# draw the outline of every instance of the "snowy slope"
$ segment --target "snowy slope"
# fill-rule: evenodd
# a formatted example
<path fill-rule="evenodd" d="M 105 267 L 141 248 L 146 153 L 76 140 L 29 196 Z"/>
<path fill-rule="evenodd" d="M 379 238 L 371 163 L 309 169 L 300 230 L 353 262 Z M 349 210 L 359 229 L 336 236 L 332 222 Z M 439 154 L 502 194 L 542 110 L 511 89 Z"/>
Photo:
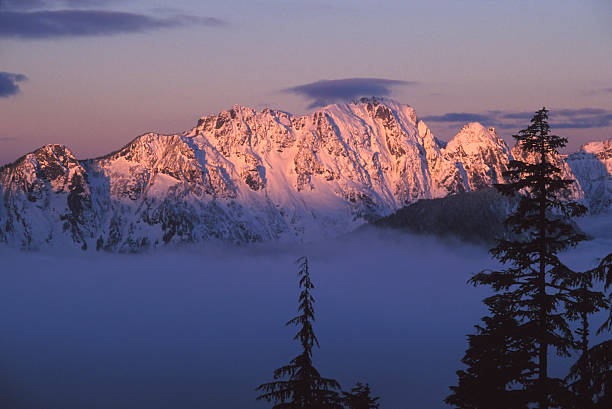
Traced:
<path fill-rule="evenodd" d="M 247 107 L 235 106 L 218 114 L 201 117 L 195 128 L 182 134 L 166 135 L 151 133 L 140 136 L 121 149 L 103 157 L 80 161 L 64 146 L 48 145 L 0 169 L 0 241 L 24 248 L 71 245 L 116 251 L 136 251 L 168 243 L 197 242 L 218 239 L 239 243 L 270 240 L 301 241 L 343 234 L 366 222 L 389 214 L 422 198 L 436 198 L 455 193 L 476 190 L 500 181 L 511 155 L 510 150 L 494 131 L 476 123 L 467 124 L 446 146 L 440 144 L 412 107 L 388 100 L 372 98 L 345 104 L 330 105 L 304 116 L 268 109 L 258 112 Z"/>
<path fill-rule="evenodd" d="M 566 160 L 568 164 L 583 190 L 589 207 L 593 212 L 601 212 L 609 209 L 612 205 L 612 139 L 599 142 L 592 142 L 582 146 L 579 152 L 569 155 Z"/>

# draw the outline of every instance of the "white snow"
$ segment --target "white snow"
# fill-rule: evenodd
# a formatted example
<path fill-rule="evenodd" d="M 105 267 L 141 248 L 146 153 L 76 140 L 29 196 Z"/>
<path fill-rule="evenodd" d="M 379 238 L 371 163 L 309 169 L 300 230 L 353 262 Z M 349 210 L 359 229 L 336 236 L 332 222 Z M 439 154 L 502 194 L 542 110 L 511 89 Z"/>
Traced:
<path fill-rule="evenodd" d="M 423 121 L 418 121 L 414 108 L 391 100 L 374 98 L 343 104 L 333 104 L 304 116 L 268 109 L 258 112 L 250 108 L 236 105 L 228 111 L 202 117 L 195 128 L 182 134 L 166 135 L 148 133 L 137 138 L 121 150 L 102 158 L 78 162 L 66 147 L 49 145 L 0 171 L 0 187 L 3 199 L 0 214 L 0 240 L 20 247 L 37 248 L 60 242 L 125 251 L 130 251 L 170 242 L 195 242 L 217 239 L 239 242 L 275 240 L 305 241 L 342 235 L 370 219 L 387 215 L 414 201 L 483 188 L 501 182 L 512 152 L 491 128 L 487 129 L 478 123 L 469 123 L 443 148 Z M 557 157 L 567 176 L 580 180 L 573 193 L 604 210 L 612 200 L 612 164 L 609 141 L 586 145 L 580 153 L 569 156 L 567 164 Z M 83 180 L 81 194 L 73 195 L 72 209 L 68 202 L 75 175 Z M 50 179 L 44 176 L 44 169 L 63 169 Z"/>

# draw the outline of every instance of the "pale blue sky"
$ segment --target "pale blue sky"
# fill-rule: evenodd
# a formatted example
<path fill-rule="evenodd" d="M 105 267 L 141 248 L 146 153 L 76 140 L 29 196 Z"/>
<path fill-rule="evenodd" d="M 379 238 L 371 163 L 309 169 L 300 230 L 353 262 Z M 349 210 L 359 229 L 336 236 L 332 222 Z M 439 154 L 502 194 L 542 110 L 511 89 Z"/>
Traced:
<path fill-rule="evenodd" d="M 62 0 L 0 0 L 0 18 L 22 18 L 27 11 L 16 9 L 15 4 L 39 3 L 36 10 L 85 9 L 136 13 L 148 20 L 121 33 L 108 32 L 101 35 L 83 35 L 76 32 L 61 37 L 44 34 L 32 39 L 32 32 L 3 32 L 0 28 L 0 72 L 26 75 L 29 80 L 17 82 L 21 92 L 0 98 L 0 163 L 5 163 L 45 143 L 66 143 L 80 158 L 98 155 L 115 149 L 146 130 L 169 132 L 192 128 L 200 115 L 220 112 L 236 103 L 261 108 L 269 106 L 296 113 L 306 112 L 312 100 L 282 90 L 326 79 L 373 78 L 418 82 L 412 85 L 391 87 L 391 97 L 415 107 L 419 116 L 430 117 L 453 113 L 479 114 L 490 118 L 488 125 L 501 125 L 500 134 L 507 136 L 524 124 L 500 121 L 505 113 L 532 112 L 545 105 L 552 110 L 598 108 L 599 114 L 558 118 L 566 127 L 555 132 L 570 137 L 571 149 L 587 140 L 612 138 L 612 5 L 603 0 L 511 1 L 288 1 L 256 0 L 231 2 L 178 0 L 171 3 L 162 1 Z M 430 121 L 430 126 L 441 139 L 451 137 L 464 123 Z M 195 17 L 209 17 L 215 20 L 191 20 Z"/>

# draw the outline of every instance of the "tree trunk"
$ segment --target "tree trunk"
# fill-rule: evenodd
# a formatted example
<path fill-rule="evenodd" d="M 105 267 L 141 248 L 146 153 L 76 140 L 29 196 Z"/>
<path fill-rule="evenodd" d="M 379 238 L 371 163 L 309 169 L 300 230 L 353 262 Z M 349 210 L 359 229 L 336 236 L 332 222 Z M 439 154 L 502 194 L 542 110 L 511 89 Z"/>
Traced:
<path fill-rule="evenodd" d="M 546 190 L 545 177 L 546 153 L 544 142 L 542 140 L 541 153 L 541 169 L 539 185 L 539 197 L 540 201 L 539 206 L 539 216 L 540 220 L 539 227 L 539 232 L 540 246 L 538 284 L 540 340 L 539 341 L 539 377 L 538 381 L 539 409 L 548 409 L 548 403 L 547 382 L 548 378 L 547 369 L 547 359 L 548 347 L 546 323 L 547 319 L 546 280 Z"/>
<path fill-rule="evenodd" d="M 589 397 L 589 383 L 591 378 L 590 365 L 590 360 L 588 359 L 589 345 L 588 341 L 589 329 L 588 314 L 585 312 L 581 312 L 582 326 L 581 348 L 583 360 L 581 369 L 582 373 L 580 383 L 578 389 L 580 403 L 582 408 L 589 409 L 594 406 L 590 395 Z"/>

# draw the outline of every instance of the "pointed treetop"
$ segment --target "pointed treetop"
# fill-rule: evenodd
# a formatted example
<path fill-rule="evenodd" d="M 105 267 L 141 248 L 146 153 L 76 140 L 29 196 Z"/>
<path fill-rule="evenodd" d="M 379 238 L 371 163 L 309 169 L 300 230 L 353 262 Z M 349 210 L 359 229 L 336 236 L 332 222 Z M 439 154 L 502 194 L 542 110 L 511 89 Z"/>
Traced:
<path fill-rule="evenodd" d="M 513 136 L 517 141 L 523 150 L 530 152 L 537 152 L 543 154 L 547 154 L 555 152 L 560 148 L 566 146 L 568 139 L 550 134 L 550 126 L 548 122 L 548 110 L 544 107 L 535 113 L 531 120 L 531 124 L 527 128 L 522 130 L 517 134 Z"/>

